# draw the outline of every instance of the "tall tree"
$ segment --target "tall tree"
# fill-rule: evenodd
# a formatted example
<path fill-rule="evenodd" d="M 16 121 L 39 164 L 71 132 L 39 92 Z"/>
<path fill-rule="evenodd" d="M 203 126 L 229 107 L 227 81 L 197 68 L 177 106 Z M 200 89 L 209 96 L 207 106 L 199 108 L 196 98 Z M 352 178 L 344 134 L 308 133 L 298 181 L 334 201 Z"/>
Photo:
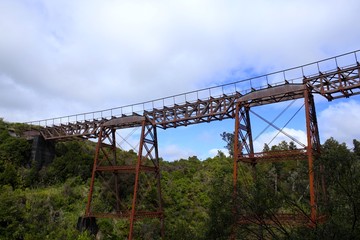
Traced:
<path fill-rule="evenodd" d="M 227 150 L 228 150 L 231 157 L 233 156 L 234 152 L 234 133 L 223 132 L 223 133 L 219 135 L 223 138 L 221 139 L 226 142 L 226 146 L 225 146 Z"/>

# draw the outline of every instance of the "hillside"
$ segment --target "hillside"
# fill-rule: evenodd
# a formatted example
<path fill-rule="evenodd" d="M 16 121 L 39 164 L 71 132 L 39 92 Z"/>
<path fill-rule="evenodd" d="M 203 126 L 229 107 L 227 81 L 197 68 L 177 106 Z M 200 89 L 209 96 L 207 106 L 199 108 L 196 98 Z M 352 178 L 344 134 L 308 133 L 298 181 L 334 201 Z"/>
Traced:
<path fill-rule="evenodd" d="M 55 143 L 55 157 L 52 162 L 40 164 L 31 160 L 31 142 L 16 136 L 20 134 L 24 126 L 5 122 L 0 119 L 0 239 L 96 239 L 86 232 L 80 233 L 76 228 L 78 218 L 84 214 L 90 180 L 92 163 L 95 148 L 93 143 L 85 141 Z M 166 239 L 228 239 L 232 229 L 233 217 L 232 172 L 233 160 L 220 152 L 217 156 L 201 161 L 195 156 L 172 162 L 161 160 L 161 177 L 162 195 L 164 203 Z M 324 177 L 326 184 L 326 200 L 319 210 L 326 214 L 326 221 L 312 229 L 306 226 L 293 227 L 279 223 L 275 225 L 264 221 L 256 224 L 238 226 L 236 233 L 238 239 L 360 239 L 360 142 L 355 139 L 351 150 L 344 144 L 339 143 L 333 139 L 328 139 L 322 147 L 322 157 L 316 161 L 325 165 Z M 287 213 L 308 211 L 307 162 L 288 161 L 290 162 L 272 163 L 257 165 L 255 174 L 251 166 L 241 165 L 239 172 L 239 193 L 236 199 L 236 211 L 243 215 L 253 215 L 262 218 L 274 218 L 277 212 Z M 97 223 L 99 227 L 98 239 L 125 239 L 127 235 L 128 221 L 112 219 L 98 219 Z M 152 223 L 144 220 L 137 222 L 135 228 L 138 239 L 156 239 Z M 272 146 L 268 151 L 291 148 L 291 143 L 283 142 L 277 146 Z M 128 158 L 135 158 L 135 152 L 120 152 Z M 318 164 L 315 171 L 320 169 Z"/>

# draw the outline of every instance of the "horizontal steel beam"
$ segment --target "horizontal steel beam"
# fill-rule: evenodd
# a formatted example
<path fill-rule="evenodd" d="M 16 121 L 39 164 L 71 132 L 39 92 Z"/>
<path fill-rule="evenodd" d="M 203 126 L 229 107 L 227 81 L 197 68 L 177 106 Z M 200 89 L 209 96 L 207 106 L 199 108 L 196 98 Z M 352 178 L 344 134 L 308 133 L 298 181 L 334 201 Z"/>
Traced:
<path fill-rule="evenodd" d="M 285 150 L 281 151 L 270 151 L 266 152 L 254 153 L 253 155 L 249 154 L 246 154 L 238 156 L 238 161 L 248 163 L 254 163 L 275 162 L 279 162 L 293 160 L 307 160 L 307 153 L 306 148 L 302 148 L 304 149 Z"/>

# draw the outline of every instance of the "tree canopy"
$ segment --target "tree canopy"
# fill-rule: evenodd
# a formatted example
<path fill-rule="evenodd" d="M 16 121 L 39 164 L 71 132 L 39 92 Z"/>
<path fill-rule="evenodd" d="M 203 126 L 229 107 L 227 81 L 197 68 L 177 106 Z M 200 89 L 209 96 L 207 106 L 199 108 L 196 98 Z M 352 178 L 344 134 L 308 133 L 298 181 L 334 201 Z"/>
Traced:
<path fill-rule="evenodd" d="M 220 152 L 216 157 L 200 160 L 195 156 L 171 162 L 161 160 L 161 177 L 162 195 L 164 203 L 166 239 L 228 239 L 232 233 L 239 239 L 360 239 L 360 142 L 354 139 L 352 148 L 331 138 L 323 144 L 321 157 L 316 160 L 315 172 L 322 173 L 326 184 L 326 201 L 317 207 L 326 216 L 326 221 L 311 228 L 307 226 L 291 226 L 283 224 L 271 225 L 264 221 L 250 225 L 240 225 L 233 229 L 235 210 L 241 216 L 253 215 L 261 219 L 275 217 L 277 212 L 308 211 L 307 161 L 295 161 L 258 164 L 254 176 L 252 167 L 245 164 L 239 165 L 239 190 L 236 199 L 232 194 L 233 159 Z M 82 141 L 56 143 L 54 160 L 38 169 L 35 162 L 31 162 L 31 142 L 10 134 L 9 129 L 20 132 L 24 126 L 4 122 L 0 119 L 0 239 L 96 239 L 87 232 L 82 233 L 75 229 L 78 218 L 84 213 L 95 146 L 92 142 Z M 97 239 L 116 239 L 127 238 L 128 224 L 127 220 L 105 219 L 98 219 L 99 230 Z M 136 223 L 135 229 L 139 239 L 158 239 L 152 234 L 154 226 L 152 221 L 142 220 Z M 283 142 L 275 146 L 264 146 L 265 151 L 293 149 L 294 143 Z M 137 157 L 135 153 L 119 150 L 125 162 Z M 223 133 L 222 137 L 231 148 L 231 135 Z M 122 192 L 123 198 L 132 194 L 131 184 L 127 185 L 130 190 Z"/>

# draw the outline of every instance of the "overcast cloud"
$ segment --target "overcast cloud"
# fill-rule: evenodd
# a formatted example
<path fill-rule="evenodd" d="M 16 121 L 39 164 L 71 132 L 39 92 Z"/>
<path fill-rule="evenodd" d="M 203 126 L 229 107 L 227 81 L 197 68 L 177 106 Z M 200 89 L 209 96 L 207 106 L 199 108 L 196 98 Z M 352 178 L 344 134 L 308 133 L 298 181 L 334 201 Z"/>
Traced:
<path fill-rule="evenodd" d="M 6 120 L 23 122 L 115 107 L 154 99 L 218 84 L 295 66 L 350 51 L 359 49 L 360 32 L 358 25 L 360 21 L 360 1 L 353 0 L 288 1 L 284 0 L 224 1 L 193 0 L 171 1 L 56 0 L 52 1 L 38 0 L 0 0 L 0 116 Z M 172 146 L 172 151 L 176 151 L 176 146 Z M 342 104 L 359 104 L 355 102 Z M 327 113 L 334 109 L 329 108 Z"/>

